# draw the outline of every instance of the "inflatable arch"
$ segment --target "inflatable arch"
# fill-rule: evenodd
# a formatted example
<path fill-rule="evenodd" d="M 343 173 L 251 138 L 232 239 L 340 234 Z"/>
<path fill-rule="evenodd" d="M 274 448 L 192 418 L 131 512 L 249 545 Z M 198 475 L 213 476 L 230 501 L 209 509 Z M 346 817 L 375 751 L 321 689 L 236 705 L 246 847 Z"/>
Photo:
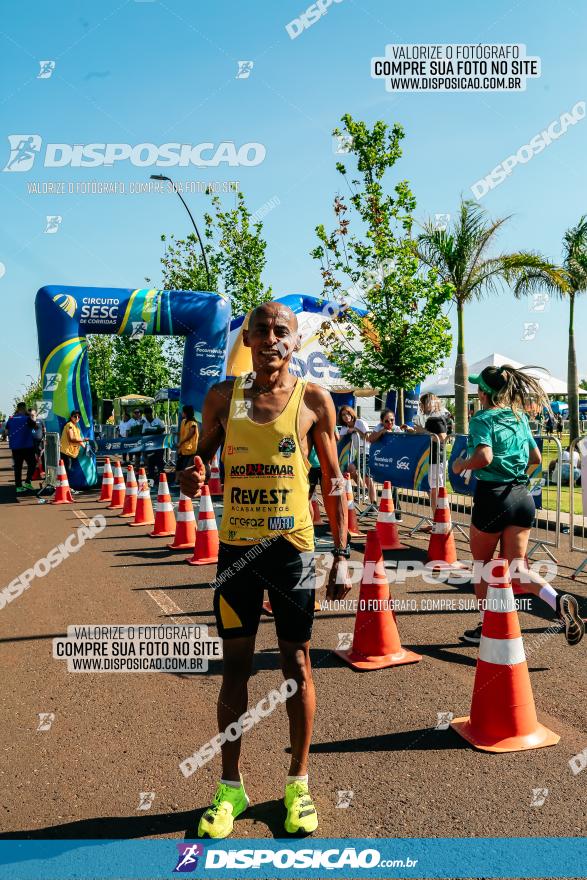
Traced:
<path fill-rule="evenodd" d="M 147 289 L 93 288 L 66 286 L 45 286 L 38 291 L 35 302 L 43 396 L 42 413 L 48 431 L 61 431 L 72 410 L 80 410 L 82 435 L 93 439 L 93 425 L 86 334 L 114 334 L 139 338 L 145 335 L 174 335 L 186 337 L 181 388 L 181 402 L 193 405 L 199 422 L 204 398 L 210 386 L 224 378 L 226 351 L 230 322 L 230 304 L 217 293 Z M 94 456 L 80 455 L 72 470 L 70 481 L 74 489 L 93 486 L 97 480 Z"/>

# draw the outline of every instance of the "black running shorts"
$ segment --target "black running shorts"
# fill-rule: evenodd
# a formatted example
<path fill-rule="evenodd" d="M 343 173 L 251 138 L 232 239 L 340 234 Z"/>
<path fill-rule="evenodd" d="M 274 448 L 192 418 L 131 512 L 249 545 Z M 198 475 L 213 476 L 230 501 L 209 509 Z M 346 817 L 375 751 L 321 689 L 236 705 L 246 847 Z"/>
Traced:
<path fill-rule="evenodd" d="M 214 588 L 214 611 L 219 635 L 223 640 L 256 635 L 261 615 L 264 591 L 268 591 L 278 638 L 289 642 L 304 643 L 310 640 L 314 615 L 315 591 L 315 564 L 313 551 L 300 552 L 285 537 L 281 536 L 263 543 L 243 547 L 220 543 L 216 580 L 211 584 Z"/>
<path fill-rule="evenodd" d="M 471 520 L 473 525 L 482 532 L 495 533 L 503 531 L 507 526 L 516 526 L 526 528 L 531 528 L 535 518 L 535 502 L 526 485 L 510 483 L 500 483 L 478 480 L 475 492 Z"/>

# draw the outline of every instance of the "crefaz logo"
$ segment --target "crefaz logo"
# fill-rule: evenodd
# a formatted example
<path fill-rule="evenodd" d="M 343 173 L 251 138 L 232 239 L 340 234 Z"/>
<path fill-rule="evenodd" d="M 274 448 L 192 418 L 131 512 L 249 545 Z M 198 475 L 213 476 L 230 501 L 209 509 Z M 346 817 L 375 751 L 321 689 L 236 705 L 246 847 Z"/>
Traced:
<path fill-rule="evenodd" d="M 410 460 L 408 456 L 404 456 L 396 461 L 396 468 L 403 470 L 410 470 Z"/>
<path fill-rule="evenodd" d="M 230 477 L 242 476 L 253 477 L 269 476 L 294 477 L 294 470 L 292 465 L 269 465 L 258 463 L 250 463 L 245 465 L 232 465 L 230 471 Z"/>
<path fill-rule="evenodd" d="M 214 167 L 224 164 L 231 166 L 257 166 L 264 160 L 266 153 L 265 145 L 255 142 L 246 143 L 239 147 L 233 142 L 222 142 L 216 145 L 210 141 L 195 145 L 175 143 L 158 144 L 142 143 L 135 145 L 116 143 L 111 144 L 103 143 L 76 144 L 52 143 L 46 144 L 43 162 L 44 167 L 80 167 L 87 168 L 103 166 L 111 167 L 117 162 L 128 161 L 134 166 L 141 167 L 157 166 L 162 167 L 180 167 L 197 166 Z M 25 172 L 30 170 L 41 150 L 42 140 L 40 134 L 26 135 L 10 134 L 8 138 L 10 147 L 10 155 L 3 172 Z"/>
<path fill-rule="evenodd" d="M 289 436 L 281 439 L 278 445 L 278 450 L 283 456 L 287 458 L 291 456 L 296 450 L 296 445 L 293 436 Z"/>

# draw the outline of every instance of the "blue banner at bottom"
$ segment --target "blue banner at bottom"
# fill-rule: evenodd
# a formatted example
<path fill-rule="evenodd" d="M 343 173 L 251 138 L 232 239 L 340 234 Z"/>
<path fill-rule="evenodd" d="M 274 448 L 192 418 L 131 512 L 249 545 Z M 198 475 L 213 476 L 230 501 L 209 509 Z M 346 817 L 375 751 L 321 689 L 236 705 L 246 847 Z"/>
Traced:
<path fill-rule="evenodd" d="M 583 838 L 456 838 L 268 839 L 231 839 L 219 841 L 133 840 L 0 840 L 0 864 L 6 869 L 2 875 L 15 880 L 69 880 L 75 878 L 167 878 L 181 874 L 191 874 L 196 877 L 238 878 L 468 878 L 584 878 L 587 874 L 587 841 Z"/>

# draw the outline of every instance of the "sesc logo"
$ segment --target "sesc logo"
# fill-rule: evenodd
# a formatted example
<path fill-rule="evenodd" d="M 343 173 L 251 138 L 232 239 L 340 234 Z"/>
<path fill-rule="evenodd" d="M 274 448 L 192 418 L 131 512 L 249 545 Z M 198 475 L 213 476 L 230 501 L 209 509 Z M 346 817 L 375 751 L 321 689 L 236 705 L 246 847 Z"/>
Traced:
<path fill-rule="evenodd" d="M 202 368 L 199 372 L 200 376 L 213 377 L 219 377 L 220 373 L 220 369 L 213 367 Z"/>
<path fill-rule="evenodd" d="M 57 305 L 72 318 L 74 317 L 76 311 L 77 303 L 73 296 L 65 294 L 56 294 L 53 298 L 53 302 Z"/>
<path fill-rule="evenodd" d="M 250 142 L 238 146 L 233 142 L 222 142 L 218 144 L 206 142 L 195 145 L 175 143 L 158 144 L 142 143 L 135 145 L 116 143 L 111 144 L 101 143 L 78 144 L 50 143 L 45 146 L 44 167 L 59 168 L 66 166 L 88 168 L 104 166 L 111 167 L 117 162 L 128 161 L 135 167 L 157 166 L 162 167 L 186 167 L 191 166 L 216 167 L 225 163 L 231 167 L 260 165 L 266 155 L 266 148 L 262 143 Z M 8 162 L 2 171 L 27 171 L 31 169 L 43 142 L 39 135 L 8 135 L 11 152 Z"/>
<path fill-rule="evenodd" d="M 396 461 L 396 468 L 402 470 L 410 470 L 410 461 L 409 456 L 404 456 Z"/>
<path fill-rule="evenodd" d="M 333 380 L 341 378 L 341 374 L 337 367 L 328 360 L 322 352 L 317 351 L 310 353 L 306 360 L 296 356 L 292 356 L 290 364 L 290 372 L 300 378 L 304 378 L 309 375 L 313 378 L 320 380 L 326 378 Z"/>
<path fill-rule="evenodd" d="M 40 150 L 42 140 L 39 135 L 8 135 L 11 153 L 8 162 L 2 171 L 7 172 L 27 171 L 31 169 L 37 154 Z"/>

